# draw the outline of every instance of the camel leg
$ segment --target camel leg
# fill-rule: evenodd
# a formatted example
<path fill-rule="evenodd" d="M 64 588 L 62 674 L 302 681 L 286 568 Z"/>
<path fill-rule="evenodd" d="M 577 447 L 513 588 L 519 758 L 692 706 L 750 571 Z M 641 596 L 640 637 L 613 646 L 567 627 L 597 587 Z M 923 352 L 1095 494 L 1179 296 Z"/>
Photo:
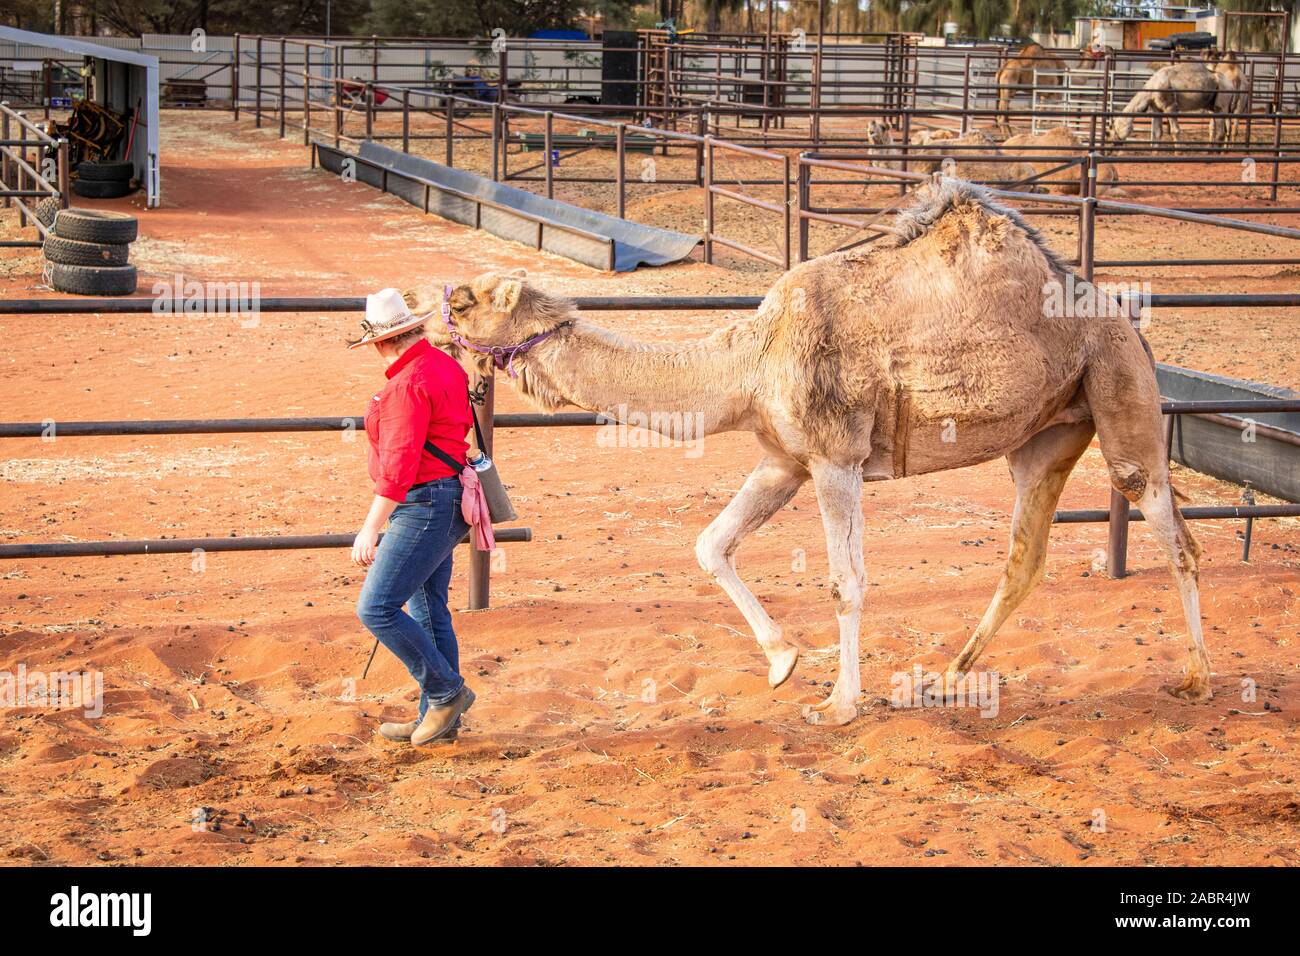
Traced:
<path fill-rule="evenodd" d="M 793 460 L 767 456 L 756 467 L 737 494 L 718 516 L 698 537 L 696 547 L 697 558 L 702 568 L 711 574 L 737 606 L 753 631 L 769 662 L 768 683 L 774 688 L 783 683 L 794 669 L 799 653 L 797 648 L 783 640 L 781 630 L 740 579 L 735 569 L 735 554 L 743 538 L 762 525 L 791 499 L 807 478 L 807 472 Z"/>
<path fill-rule="evenodd" d="M 1053 514 L 1064 484 L 1079 458 L 1089 445 L 1094 432 L 1091 422 L 1058 425 L 1041 432 L 1007 456 L 1017 493 L 1011 524 L 1011 538 L 1007 563 L 992 601 L 965 647 L 949 666 L 944 676 L 944 690 L 951 695 L 956 690 L 956 681 L 969 670 L 1009 616 L 1043 578 L 1048 538 Z"/>
<path fill-rule="evenodd" d="M 1200 549 L 1175 503 L 1166 467 L 1162 480 L 1150 481 L 1137 503 L 1148 525 L 1159 540 L 1166 553 L 1171 574 L 1177 584 L 1188 630 L 1188 662 L 1184 678 L 1179 684 L 1164 688 L 1175 696 L 1196 702 L 1211 699 L 1210 664 L 1204 642 L 1198 590 L 1198 566 Z"/>
<path fill-rule="evenodd" d="M 1159 395 L 1150 361 L 1136 340 L 1126 348 L 1118 345 L 1115 354 L 1089 368 L 1085 378 L 1085 389 L 1097 428 L 1101 451 L 1107 463 L 1112 485 L 1129 501 L 1138 505 L 1148 526 L 1166 551 L 1169 567 L 1179 591 L 1188 632 L 1188 662 L 1183 682 L 1167 689 L 1177 697 L 1198 701 L 1210 699 L 1210 665 L 1204 642 L 1198 591 L 1199 547 L 1174 503 L 1159 404 Z"/>
<path fill-rule="evenodd" d="M 1167 116 L 1174 148 L 1174 154 L 1177 155 L 1181 154 L 1181 129 L 1174 114 L 1170 113 Z"/>
<path fill-rule="evenodd" d="M 827 542 L 832 595 L 837 602 L 836 613 L 839 629 L 839 674 L 830 695 L 821 703 L 804 707 L 804 717 L 811 723 L 842 726 L 857 717 L 857 703 L 861 690 L 859 651 L 860 617 L 866 582 L 863 560 L 861 496 L 863 479 L 861 463 L 839 464 L 818 460 L 811 467 Z"/>

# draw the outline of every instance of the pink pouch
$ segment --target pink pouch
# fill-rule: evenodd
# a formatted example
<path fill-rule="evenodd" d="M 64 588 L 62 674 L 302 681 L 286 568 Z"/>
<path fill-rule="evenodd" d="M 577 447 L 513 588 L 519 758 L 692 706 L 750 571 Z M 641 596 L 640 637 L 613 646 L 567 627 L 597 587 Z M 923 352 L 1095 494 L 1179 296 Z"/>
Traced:
<path fill-rule="evenodd" d="M 487 501 L 476 471 L 472 466 L 467 464 L 460 473 L 460 481 L 463 489 L 462 504 L 462 514 L 465 520 L 470 526 L 471 545 L 478 551 L 492 551 L 495 547 L 495 539 Z"/>

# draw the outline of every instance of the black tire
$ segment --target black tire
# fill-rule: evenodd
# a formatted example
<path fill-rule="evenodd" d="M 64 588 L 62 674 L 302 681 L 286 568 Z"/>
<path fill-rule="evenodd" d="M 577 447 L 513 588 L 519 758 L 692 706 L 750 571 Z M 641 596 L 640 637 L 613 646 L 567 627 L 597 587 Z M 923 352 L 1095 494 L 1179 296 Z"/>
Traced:
<path fill-rule="evenodd" d="M 120 198 L 128 195 L 133 191 L 128 181 L 101 181 L 76 179 L 72 183 L 72 191 L 78 195 L 88 198 L 102 198 L 107 199 Z"/>
<path fill-rule="evenodd" d="M 134 164 L 130 162 L 107 161 L 99 162 L 82 161 L 76 168 L 77 176 L 83 181 L 97 181 L 128 182 L 134 175 Z"/>
<path fill-rule="evenodd" d="M 102 266 L 122 266 L 128 264 L 129 252 L 129 245 L 85 242 L 50 235 L 44 242 L 43 251 L 46 259 L 51 262 L 63 264 Z"/>
<path fill-rule="evenodd" d="M 137 238 L 138 226 L 135 216 L 109 211 L 73 207 L 59 211 L 55 220 L 54 231 L 58 237 L 81 241 L 114 244 L 130 243 Z"/>
<path fill-rule="evenodd" d="M 134 266 L 105 267 L 47 262 L 45 267 L 47 280 L 52 287 L 61 292 L 92 296 L 107 295 L 127 295 L 135 292 L 137 284 L 137 272 Z"/>
<path fill-rule="evenodd" d="M 33 208 L 33 213 L 37 220 L 48 229 L 52 226 L 56 215 L 59 210 L 59 200 L 52 197 L 48 197 L 39 201 Z"/>

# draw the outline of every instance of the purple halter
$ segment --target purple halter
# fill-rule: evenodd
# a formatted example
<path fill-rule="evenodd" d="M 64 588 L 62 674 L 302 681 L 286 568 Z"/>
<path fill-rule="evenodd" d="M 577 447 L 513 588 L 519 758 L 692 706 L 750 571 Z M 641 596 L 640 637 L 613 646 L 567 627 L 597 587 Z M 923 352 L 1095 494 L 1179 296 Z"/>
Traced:
<path fill-rule="evenodd" d="M 523 342 L 512 346 L 482 346 L 465 339 L 456 329 L 451 320 L 450 299 L 453 291 L 451 285 L 444 285 L 444 297 L 441 308 L 444 321 L 449 331 L 452 341 L 458 345 L 482 354 L 491 355 L 495 369 L 506 371 L 512 378 L 517 378 L 518 374 L 513 366 L 514 359 L 554 334 L 561 326 L 556 327 L 538 334 Z"/>

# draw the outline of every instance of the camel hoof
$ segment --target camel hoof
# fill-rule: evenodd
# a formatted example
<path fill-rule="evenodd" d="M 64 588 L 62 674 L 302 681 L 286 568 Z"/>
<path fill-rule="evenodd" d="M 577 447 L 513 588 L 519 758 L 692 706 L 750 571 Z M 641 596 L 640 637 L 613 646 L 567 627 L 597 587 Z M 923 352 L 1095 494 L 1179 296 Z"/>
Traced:
<path fill-rule="evenodd" d="M 768 652 L 767 656 L 770 663 L 768 681 L 771 688 L 777 688 L 786 681 L 794 670 L 799 657 L 799 648 L 792 646 L 778 651 Z"/>
<path fill-rule="evenodd" d="M 1212 691 L 1207 677 L 1203 675 L 1196 675 L 1188 674 L 1180 684 L 1164 688 L 1172 696 L 1191 702 L 1205 702 L 1212 698 Z"/>
<path fill-rule="evenodd" d="M 843 726 L 854 720 L 859 715 L 855 704 L 838 701 L 833 696 L 817 705 L 805 705 L 803 709 L 803 717 L 807 723 L 820 726 Z"/>

